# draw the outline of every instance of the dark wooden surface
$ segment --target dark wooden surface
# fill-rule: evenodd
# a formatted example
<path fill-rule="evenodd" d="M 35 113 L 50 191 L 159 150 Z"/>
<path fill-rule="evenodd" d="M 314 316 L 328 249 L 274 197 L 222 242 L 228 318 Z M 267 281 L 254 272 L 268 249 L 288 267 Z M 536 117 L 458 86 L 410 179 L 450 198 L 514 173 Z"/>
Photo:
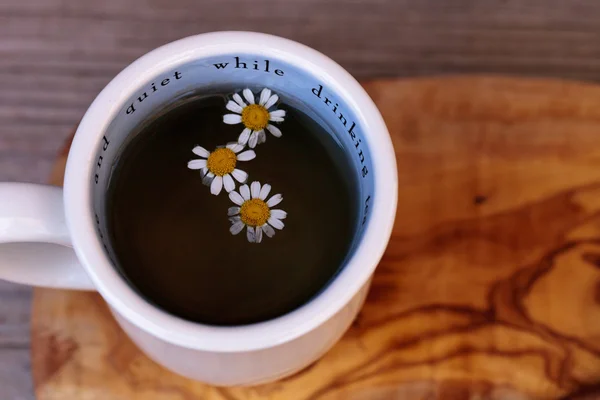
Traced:
<path fill-rule="evenodd" d="M 46 181 L 53 158 L 68 134 L 99 90 L 123 67 L 152 48 L 187 35 L 214 30 L 255 30 L 276 34 L 300 41 L 326 53 L 358 77 L 400 76 L 405 77 L 436 74 L 493 73 L 556 77 L 600 81 L 600 2 L 593 0 L 420 0 L 327 0 L 101 0 L 0 0 L 0 180 Z M 31 383 L 27 368 L 29 290 L 2 283 L 0 287 L 0 384 L 3 400 L 32 399 Z M 4 367 L 13 363 L 19 367 L 12 369 Z"/>
<path fill-rule="evenodd" d="M 501 1 L 445 0 L 327 0 L 129 0 L 84 1 L 80 0 L 1 0 L 0 5 L 0 159 L 0 179 L 22 179 L 42 181 L 61 142 L 100 89 L 123 67 L 149 50 L 167 42 L 196 33 L 218 30 L 257 30 L 292 38 L 326 53 L 360 78 L 441 74 L 479 73 L 525 74 L 533 76 L 549 76 L 600 81 L 600 2 L 593 0 L 505 0 Z"/>

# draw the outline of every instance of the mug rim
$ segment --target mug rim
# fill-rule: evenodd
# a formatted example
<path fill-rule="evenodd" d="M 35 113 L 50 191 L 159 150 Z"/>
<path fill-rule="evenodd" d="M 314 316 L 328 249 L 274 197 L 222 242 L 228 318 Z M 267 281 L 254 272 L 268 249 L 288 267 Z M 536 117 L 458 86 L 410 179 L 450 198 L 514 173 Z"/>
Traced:
<path fill-rule="evenodd" d="M 112 309 L 138 327 L 169 343 L 199 350 L 225 352 L 250 351 L 273 347 L 294 340 L 321 325 L 341 310 L 368 281 L 383 255 L 393 229 L 397 200 L 397 175 L 395 154 L 389 133 L 380 113 L 366 91 L 345 69 L 323 54 L 302 44 L 276 36 L 261 33 L 228 31 L 195 35 L 166 44 L 137 59 L 118 74 L 100 93 L 87 110 L 77 130 L 68 156 L 64 184 L 65 214 L 74 249 L 96 288 Z M 295 310 L 271 320 L 240 326 L 211 326 L 185 320 L 170 314 L 151 304 L 135 292 L 120 275 L 105 254 L 93 220 L 91 178 L 97 149 L 108 126 L 134 91 L 153 76 L 194 60 L 220 55 L 230 55 L 236 53 L 275 56 L 296 65 L 327 84 L 331 91 L 343 98 L 353 110 L 366 137 L 368 131 L 368 144 L 372 157 L 374 188 L 370 210 L 371 214 L 359 243 L 343 269 L 319 294 Z"/>

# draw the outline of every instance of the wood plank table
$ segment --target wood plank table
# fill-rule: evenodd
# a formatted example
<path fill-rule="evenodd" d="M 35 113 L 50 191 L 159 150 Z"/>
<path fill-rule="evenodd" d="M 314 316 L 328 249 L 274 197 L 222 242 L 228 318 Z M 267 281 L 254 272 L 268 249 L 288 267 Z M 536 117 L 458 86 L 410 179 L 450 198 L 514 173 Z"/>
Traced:
<path fill-rule="evenodd" d="M 413 76 L 465 73 L 495 73 L 559 77 L 600 82 L 600 3 L 596 0 L 422 0 L 418 1 L 380 0 L 359 1 L 355 0 L 101 0 L 2 0 L 0 6 L 0 180 L 45 182 L 57 151 L 73 126 L 104 85 L 120 70 L 136 58 L 157 46 L 188 35 L 217 30 L 258 30 L 294 39 L 324 52 L 360 78 Z M 31 400 L 33 396 L 29 355 L 29 321 L 31 292 L 28 288 L 0 282 L 0 384 L 2 400 Z"/>
<path fill-rule="evenodd" d="M 2 0 L 0 6 L 0 180 L 44 182 L 61 143 L 98 92 L 120 70 L 136 58 L 155 47 L 187 35 L 216 30 L 258 30 L 283 36 L 302 42 L 329 55 L 359 78 L 413 76 L 464 73 L 495 73 L 558 77 L 600 82 L 600 3 L 596 0 L 484 0 L 480 1 L 444 0 L 401 1 L 397 0 L 287 0 L 127 0 Z M 30 289 L 0 281 L 0 384 L 2 400 L 29 400 L 34 397 L 30 375 L 29 342 Z"/>
<path fill-rule="evenodd" d="M 370 399 L 492 399 L 496 400 L 600 398 L 600 87 L 559 81 L 482 77 L 445 79 L 379 80 L 365 83 L 365 87 L 378 104 L 391 131 L 398 161 L 399 189 L 398 215 L 390 245 L 375 275 L 373 287 L 362 312 L 347 334 L 323 359 L 293 377 L 275 383 L 249 388 L 215 388 L 176 376 L 146 358 L 116 325 L 98 294 L 41 289 L 35 291 L 32 322 L 32 364 L 38 400 L 205 399 L 223 400 L 268 399 Z M 60 184 L 65 153 L 57 163 L 53 183 Z"/>

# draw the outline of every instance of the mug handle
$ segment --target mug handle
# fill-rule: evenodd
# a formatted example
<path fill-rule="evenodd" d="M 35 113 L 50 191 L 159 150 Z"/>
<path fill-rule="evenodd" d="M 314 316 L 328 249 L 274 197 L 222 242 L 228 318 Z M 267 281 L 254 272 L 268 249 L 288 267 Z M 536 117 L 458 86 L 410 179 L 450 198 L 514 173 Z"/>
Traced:
<path fill-rule="evenodd" d="M 93 283 L 78 259 L 72 245 L 65 219 L 62 188 L 46 185 L 22 183 L 0 183 L 0 279 L 28 285 L 56 288 L 83 290 L 95 290 Z"/>

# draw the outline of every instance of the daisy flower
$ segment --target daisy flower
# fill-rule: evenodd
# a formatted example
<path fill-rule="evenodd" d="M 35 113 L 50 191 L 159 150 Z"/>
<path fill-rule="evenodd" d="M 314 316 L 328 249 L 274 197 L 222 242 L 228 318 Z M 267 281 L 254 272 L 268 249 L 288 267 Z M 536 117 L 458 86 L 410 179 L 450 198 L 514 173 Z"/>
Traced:
<path fill-rule="evenodd" d="M 230 192 L 235 189 L 234 177 L 239 183 L 245 183 L 248 177 L 248 173 L 236 168 L 237 161 L 248 161 L 253 159 L 257 156 L 253 150 L 249 150 L 242 152 L 244 146 L 237 143 L 230 143 L 224 147 L 220 147 L 211 152 L 200 146 L 193 147 L 192 152 L 202 158 L 189 161 L 187 165 L 189 169 L 201 170 L 201 174 L 203 183 L 210 186 L 210 190 L 213 195 L 218 195 L 224 186 L 226 191 Z"/>
<path fill-rule="evenodd" d="M 274 228 L 280 230 L 284 228 L 284 223 L 281 221 L 286 218 L 287 214 L 284 210 L 271 209 L 283 200 L 281 194 L 273 195 L 268 201 L 266 199 L 271 189 L 269 184 L 262 185 L 255 181 L 249 188 L 247 184 L 240 186 L 240 192 L 232 191 L 229 193 L 229 197 L 236 206 L 229 208 L 228 212 L 232 225 L 229 230 L 233 235 L 237 235 L 247 226 L 247 238 L 250 243 L 258 243 L 262 242 L 263 232 L 270 238 L 275 234 Z"/>
<path fill-rule="evenodd" d="M 236 114 L 225 114 L 222 121 L 227 124 L 237 124 L 242 123 L 245 127 L 238 139 L 239 143 L 244 145 L 248 144 L 250 148 L 254 148 L 258 143 L 264 143 L 266 139 L 265 129 L 269 131 L 274 137 L 281 137 L 282 133 L 279 128 L 268 122 L 283 122 L 286 114 L 285 110 L 268 110 L 275 104 L 279 98 L 276 94 L 272 94 L 270 89 L 264 88 L 261 92 L 258 104 L 256 104 L 254 95 L 250 89 L 246 88 L 242 93 L 248 104 L 246 104 L 240 95 L 235 93 L 232 100 L 227 103 L 226 108 Z"/>

